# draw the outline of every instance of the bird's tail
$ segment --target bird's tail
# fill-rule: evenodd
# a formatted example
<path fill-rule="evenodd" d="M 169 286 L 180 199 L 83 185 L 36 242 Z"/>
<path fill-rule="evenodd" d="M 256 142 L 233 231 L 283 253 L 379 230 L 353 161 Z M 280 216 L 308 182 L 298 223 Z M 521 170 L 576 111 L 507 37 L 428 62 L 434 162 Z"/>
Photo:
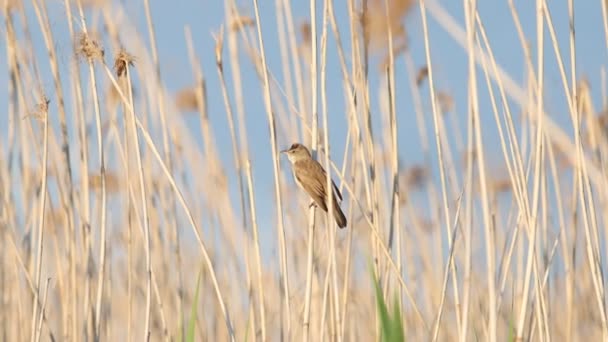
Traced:
<path fill-rule="evenodd" d="M 340 229 L 346 227 L 347 223 L 346 217 L 343 213 L 337 200 L 334 197 L 333 206 L 333 214 L 336 222 Z"/>

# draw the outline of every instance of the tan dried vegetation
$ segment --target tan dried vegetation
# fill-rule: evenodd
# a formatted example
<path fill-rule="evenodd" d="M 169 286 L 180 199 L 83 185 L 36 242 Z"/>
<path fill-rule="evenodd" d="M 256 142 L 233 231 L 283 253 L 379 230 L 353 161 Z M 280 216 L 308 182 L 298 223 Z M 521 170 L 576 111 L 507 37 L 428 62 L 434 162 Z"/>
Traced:
<path fill-rule="evenodd" d="M 211 14 L 217 27 L 181 23 L 181 6 L 171 6 L 171 13 L 159 13 L 159 1 L 22 1 L 0 0 L 6 70 L 6 103 L 0 151 L 0 341 L 183 341 L 195 309 L 194 333 L 196 341 L 376 341 L 382 339 L 371 272 L 378 276 L 391 313 L 399 303 L 407 341 L 529 340 L 549 341 L 608 340 L 608 327 L 604 294 L 606 230 L 608 119 L 605 94 L 595 98 L 606 86 L 578 76 L 577 98 L 565 101 L 574 89 L 555 95 L 545 83 L 537 96 L 536 56 L 529 64 L 536 70 L 515 70 L 530 77 L 522 87 L 500 66 L 505 56 L 493 56 L 485 44 L 488 13 L 461 17 L 476 19 L 474 41 L 487 58 L 476 66 L 476 87 L 466 79 L 448 80 L 465 91 L 429 88 L 452 76 L 453 66 L 467 70 L 468 59 L 440 55 L 434 35 L 440 29 L 450 36 L 467 30 L 464 23 L 444 17 L 443 1 L 377 0 L 346 2 L 317 1 L 316 21 L 306 12 L 295 13 L 295 1 L 254 1 L 240 14 L 235 1 L 226 1 L 225 13 L 204 14 L 200 19 L 206 25 Z M 279 151 L 297 140 L 308 144 L 315 136 L 316 158 L 324 165 L 329 151 L 331 175 L 345 200 L 340 204 L 348 217 L 349 227 L 338 232 L 321 210 L 309 208 L 309 200 L 296 186 Z M 568 21 L 558 17 L 560 49 L 545 35 L 544 81 L 562 80 L 553 51 L 569 51 Z M 538 17 L 524 25 L 525 41 L 536 42 L 534 24 L 552 25 L 525 0 L 512 9 L 514 20 L 524 8 Z M 184 25 L 186 33 L 167 42 L 155 38 L 168 25 Z M 405 18 L 426 14 L 412 22 L 420 34 L 409 37 Z M 310 73 L 315 40 L 319 73 Z M 588 63 L 588 53 L 576 49 L 578 64 Z M 491 99 L 484 78 L 489 74 L 495 98 Z M 411 52 L 407 41 L 430 49 Z M 189 55 L 176 55 L 174 48 L 186 45 Z M 493 33 L 488 32 L 489 46 L 501 44 Z M 598 39 L 597 46 L 605 44 L 603 38 L 576 35 L 576 39 Z M 64 51 L 65 42 L 73 42 L 75 55 Z M 386 68 L 390 51 L 395 56 L 393 70 Z M 560 53 L 568 77 L 575 73 Z M 479 113 L 454 107 L 470 108 L 479 100 Z M 199 113 L 200 121 L 177 113 Z M 199 44 L 214 42 L 216 47 L 201 50 Z M 518 35 L 512 26 L 500 35 Z M 533 57 L 540 47 L 526 44 Z M 114 62 L 104 60 L 104 46 Z M 174 83 L 194 85 L 174 90 Z M 581 130 L 573 123 L 577 113 Z M 394 41 L 389 52 L 389 31 Z"/>

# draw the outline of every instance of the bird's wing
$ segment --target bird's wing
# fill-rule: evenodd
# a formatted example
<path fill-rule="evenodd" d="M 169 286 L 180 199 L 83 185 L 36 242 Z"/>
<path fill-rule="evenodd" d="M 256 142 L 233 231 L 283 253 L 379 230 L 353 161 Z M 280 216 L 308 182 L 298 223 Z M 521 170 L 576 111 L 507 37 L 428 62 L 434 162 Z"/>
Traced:
<path fill-rule="evenodd" d="M 338 188 L 332 179 L 332 184 L 335 191 L 337 195 L 337 196 L 341 202 L 343 200 L 342 196 Z"/>
<path fill-rule="evenodd" d="M 333 188 L 336 194 L 340 201 L 344 200 L 343 199 L 341 193 L 333 180 L 331 180 Z M 323 176 L 326 180 L 327 174 L 325 170 L 324 170 L 319 162 L 315 161 L 315 163 L 321 171 L 323 174 Z M 324 183 L 325 185 L 325 180 Z"/>
<path fill-rule="evenodd" d="M 318 162 L 313 160 L 311 163 L 311 161 L 301 162 L 303 164 L 295 165 L 293 166 L 306 170 L 306 172 L 296 172 L 297 179 L 301 186 L 325 212 L 327 211 L 326 198 L 327 198 L 326 185 L 326 179 L 327 175 L 325 171 Z M 342 197 L 340 192 L 333 181 L 332 182 L 333 188 L 335 189 L 337 198 L 333 198 L 336 202 L 338 197 L 341 202 Z"/>
<path fill-rule="evenodd" d="M 320 177 L 318 177 L 320 171 L 315 167 L 314 163 L 307 163 L 307 165 L 293 165 L 297 167 L 305 168 L 305 171 L 295 172 L 297 180 L 300 185 L 316 203 L 320 207 L 325 211 L 327 211 L 325 185 L 323 182 L 319 181 Z"/>

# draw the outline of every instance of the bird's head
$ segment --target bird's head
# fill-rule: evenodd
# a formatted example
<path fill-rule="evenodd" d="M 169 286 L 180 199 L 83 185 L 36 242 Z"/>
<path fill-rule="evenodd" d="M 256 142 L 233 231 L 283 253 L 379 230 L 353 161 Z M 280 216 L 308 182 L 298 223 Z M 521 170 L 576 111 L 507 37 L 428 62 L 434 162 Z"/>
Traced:
<path fill-rule="evenodd" d="M 290 148 L 282 151 L 280 152 L 286 154 L 289 160 L 292 164 L 300 160 L 311 158 L 311 155 L 307 148 L 303 145 L 298 143 L 295 143 L 290 146 Z"/>

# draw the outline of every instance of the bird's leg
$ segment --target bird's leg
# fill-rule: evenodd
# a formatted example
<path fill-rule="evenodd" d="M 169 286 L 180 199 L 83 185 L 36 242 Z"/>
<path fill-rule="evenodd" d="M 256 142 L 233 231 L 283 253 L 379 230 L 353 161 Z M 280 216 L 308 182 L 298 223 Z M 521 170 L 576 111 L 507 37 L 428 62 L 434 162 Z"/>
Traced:
<path fill-rule="evenodd" d="M 313 207 L 317 208 L 318 207 L 315 201 L 313 200 L 312 199 L 309 205 L 309 209 Z"/>

